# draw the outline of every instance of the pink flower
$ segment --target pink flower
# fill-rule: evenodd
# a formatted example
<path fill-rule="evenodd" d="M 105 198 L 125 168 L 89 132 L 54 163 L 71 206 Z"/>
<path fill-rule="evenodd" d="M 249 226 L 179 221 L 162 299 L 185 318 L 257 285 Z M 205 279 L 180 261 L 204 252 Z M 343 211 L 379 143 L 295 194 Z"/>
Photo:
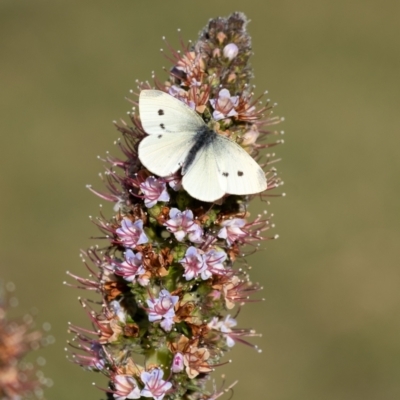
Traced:
<path fill-rule="evenodd" d="M 175 316 L 175 312 L 174 307 L 178 300 L 179 300 L 179 296 L 171 296 L 168 290 L 164 289 L 160 291 L 159 299 L 148 299 L 147 302 L 149 309 L 149 321 L 151 322 L 163 320 L 160 325 L 165 331 L 169 332 L 171 329 L 174 322 L 173 319 Z"/>
<path fill-rule="evenodd" d="M 203 256 L 203 260 L 205 267 L 204 271 L 202 271 L 202 279 L 205 280 L 209 278 L 213 275 L 220 275 L 225 272 L 225 268 L 223 262 L 227 259 L 227 254 L 223 251 L 217 251 L 213 249 L 206 252 Z"/>
<path fill-rule="evenodd" d="M 213 275 L 220 275 L 224 273 L 225 269 L 223 263 L 227 257 L 226 253 L 222 251 L 210 250 L 205 253 L 191 245 L 187 250 L 184 258 L 179 261 L 185 269 L 185 274 L 183 275 L 187 281 L 201 276 L 201 280 L 207 280 Z"/>
<path fill-rule="evenodd" d="M 141 396 L 140 390 L 138 387 L 137 381 L 132 376 L 128 375 L 115 375 L 113 379 L 114 384 L 115 388 L 114 397 L 116 400 L 135 399 L 139 399 Z"/>
<path fill-rule="evenodd" d="M 134 247 L 134 246 L 148 242 L 148 239 L 143 229 L 143 220 L 138 220 L 133 223 L 130 219 L 124 218 L 121 222 L 121 228 L 115 229 L 118 236 L 123 245 L 127 248 Z"/>
<path fill-rule="evenodd" d="M 225 334 L 228 347 L 233 347 L 235 343 L 235 341 L 230 335 L 231 332 L 232 334 L 232 328 L 236 326 L 238 322 L 234 319 L 229 316 L 231 315 L 227 315 L 225 319 L 226 320 L 221 321 L 217 318 L 219 317 L 214 317 L 210 323 L 208 325 L 209 328 L 219 331 Z"/>
<path fill-rule="evenodd" d="M 165 182 L 150 175 L 144 182 L 140 184 L 140 188 L 144 195 L 144 202 L 146 207 L 149 208 L 153 207 L 158 201 L 166 202 L 169 201 L 170 197 L 167 191 Z"/>
<path fill-rule="evenodd" d="M 175 175 L 176 176 L 172 176 L 168 179 L 168 183 L 169 185 L 175 192 L 181 189 L 182 187 L 182 185 L 181 178 L 180 178 Z"/>
<path fill-rule="evenodd" d="M 226 334 L 226 339 L 228 347 L 233 347 L 235 343 L 234 339 L 228 334 L 232 332 L 232 328 L 236 326 L 238 322 L 234 319 L 229 316 L 231 315 L 227 315 L 224 321 L 221 321 L 219 327 L 221 332 Z"/>
<path fill-rule="evenodd" d="M 123 277 L 126 281 L 131 282 L 135 281 L 136 276 L 141 275 L 145 273 L 145 269 L 143 268 L 142 261 L 142 254 L 138 252 L 136 254 L 129 248 L 125 253 L 125 261 L 121 264 L 116 266 L 114 270 L 115 274 Z"/>
<path fill-rule="evenodd" d="M 203 232 L 202 228 L 194 222 L 193 217 L 193 212 L 190 210 L 186 210 L 182 212 L 176 208 L 171 208 L 169 215 L 171 219 L 164 224 L 170 232 L 172 232 L 178 241 L 182 242 L 187 234 L 189 239 L 192 243 L 198 243 L 202 242 L 202 238 Z"/>
<path fill-rule="evenodd" d="M 191 246 L 187 250 L 184 258 L 179 261 L 185 269 L 184 277 L 187 281 L 198 277 L 207 267 L 204 263 L 203 256 L 196 247 Z"/>
<path fill-rule="evenodd" d="M 162 400 L 168 390 L 172 387 L 172 383 L 166 381 L 162 379 L 163 375 L 163 371 L 159 368 L 155 368 L 150 372 L 143 371 L 141 374 L 141 379 L 145 386 L 141 391 L 140 395 L 146 397 L 151 397 L 156 400 Z"/>
<path fill-rule="evenodd" d="M 243 136 L 241 145 L 244 146 L 253 146 L 256 142 L 260 134 L 260 132 L 259 132 L 256 124 L 253 124 L 250 128 Z"/>
<path fill-rule="evenodd" d="M 187 105 L 192 109 L 195 110 L 196 105 L 193 101 L 188 99 L 188 92 L 178 86 L 174 85 L 173 85 L 169 88 L 168 92 L 169 94 L 183 102 Z"/>
<path fill-rule="evenodd" d="M 248 233 L 242 229 L 246 225 L 246 221 L 244 219 L 235 218 L 221 222 L 221 226 L 223 227 L 218 233 L 218 237 L 226 240 L 229 246 L 233 244 L 237 240 L 242 238 L 248 236 Z"/>
<path fill-rule="evenodd" d="M 231 96 L 228 89 L 220 89 L 217 99 L 210 99 L 210 102 L 213 108 L 214 108 L 213 117 L 216 121 L 226 118 L 239 115 L 234 108 L 239 104 L 239 96 Z"/>

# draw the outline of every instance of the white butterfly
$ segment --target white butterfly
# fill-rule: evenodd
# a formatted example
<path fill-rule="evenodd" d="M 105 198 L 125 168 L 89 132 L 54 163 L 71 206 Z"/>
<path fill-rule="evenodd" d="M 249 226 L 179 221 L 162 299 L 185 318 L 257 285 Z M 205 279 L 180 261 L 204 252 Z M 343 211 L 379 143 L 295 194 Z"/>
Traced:
<path fill-rule="evenodd" d="M 143 128 L 148 135 L 139 144 L 139 158 L 143 165 L 151 172 L 159 176 L 164 177 L 171 175 L 181 168 L 183 188 L 193 197 L 206 202 L 212 202 L 221 198 L 226 194 L 242 195 L 258 193 L 264 191 L 267 186 L 265 174 L 257 163 L 240 145 L 209 128 L 198 114 L 181 101 L 164 92 L 157 90 L 141 90 L 139 100 L 139 111 Z"/>

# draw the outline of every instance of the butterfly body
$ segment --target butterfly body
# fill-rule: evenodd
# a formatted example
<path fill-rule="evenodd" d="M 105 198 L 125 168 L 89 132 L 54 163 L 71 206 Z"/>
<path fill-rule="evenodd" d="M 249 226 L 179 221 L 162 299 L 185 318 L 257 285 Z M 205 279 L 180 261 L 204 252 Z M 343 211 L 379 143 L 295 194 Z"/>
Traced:
<path fill-rule="evenodd" d="M 148 135 L 139 144 L 139 158 L 143 165 L 151 172 L 159 176 L 165 177 L 173 174 L 182 168 L 182 185 L 191 196 L 203 201 L 212 202 L 221 198 L 226 194 L 234 194 L 241 195 L 257 193 L 266 189 L 266 179 L 263 170 L 245 150 L 235 142 L 228 138 L 217 133 L 209 127 L 205 123 L 199 115 L 184 103 L 166 93 L 156 90 L 142 90 L 139 99 L 139 110 L 143 128 Z"/>
<path fill-rule="evenodd" d="M 183 164 L 182 173 L 185 174 L 187 170 L 188 170 L 195 160 L 197 155 L 210 146 L 212 146 L 212 144 L 216 138 L 217 134 L 212 130 L 206 126 L 200 128 L 194 137 L 193 145 L 189 151 L 187 156 Z"/>

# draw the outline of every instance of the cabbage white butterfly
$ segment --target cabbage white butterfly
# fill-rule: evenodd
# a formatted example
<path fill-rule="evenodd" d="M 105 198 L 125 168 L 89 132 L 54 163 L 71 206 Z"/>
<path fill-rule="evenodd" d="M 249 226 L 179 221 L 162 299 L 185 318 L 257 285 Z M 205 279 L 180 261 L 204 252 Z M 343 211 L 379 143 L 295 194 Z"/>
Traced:
<path fill-rule="evenodd" d="M 267 186 L 265 174 L 262 169 L 252 157 L 239 145 L 230 139 L 219 134 L 207 126 L 201 117 L 186 104 L 168 94 L 158 90 L 141 90 L 139 98 L 139 111 L 142 125 L 144 130 L 148 135 L 139 144 L 138 153 L 140 161 L 151 172 L 159 176 L 164 177 L 171 175 L 181 168 L 183 188 L 193 197 L 204 202 L 213 202 L 228 194 L 241 195 L 252 194 L 264 191 Z"/>

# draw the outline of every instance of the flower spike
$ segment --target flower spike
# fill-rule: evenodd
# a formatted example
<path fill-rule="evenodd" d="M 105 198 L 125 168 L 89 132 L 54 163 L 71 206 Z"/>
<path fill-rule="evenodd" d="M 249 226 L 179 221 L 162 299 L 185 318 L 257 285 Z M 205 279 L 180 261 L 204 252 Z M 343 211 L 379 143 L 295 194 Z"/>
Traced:
<path fill-rule="evenodd" d="M 74 286 L 99 295 L 97 304 L 84 299 L 80 300 L 93 327 L 86 329 L 71 325 L 69 331 L 76 336 L 71 344 L 72 361 L 89 370 L 101 372 L 109 378 L 108 397 L 118 400 L 148 398 L 159 400 L 214 400 L 232 390 L 233 384 L 224 389 L 210 391 L 206 385 L 211 373 L 227 361 L 222 359 L 235 344 L 244 344 L 256 348 L 246 339 L 260 336 L 252 329 L 239 328 L 238 314 L 244 310 L 243 304 L 255 301 L 251 296 L 263 287 L 250 281 L 246 257 L 266 242 L 265 232 L 273 227 L 270 214 L 251 218 L 248 209 L 249 202 L 256 197 L 268 204 L 271 190 L 283 184 L 276 171 L 274 153 L 264 154 L 264 150 L 281 142 L 272 138 L 279 133 L 269 129 L 281 120 L 271 116 L 272 107 L 266 102 L 260 106 L 260 98 L 254 96 L 250 81 L 254 74 L 249 62 L 252 53 L 250 36 L 246 30 L 247 18 L 238 11 L 226 18 L 219 17 L 210 20 L 196 41 L 177 51 L 167 44 L 167 58 L 172 64 L 166 81 L 154 77 L 154 88 L 149 82 L 137 83 L 136 95 L 154 102 L 157 97 L 172 101 L 170 108 L 187 112 L 202 129 L 201 134 L 212 132 L 213 138 L 228 143 L 253 166 L 245 171 L 258 171 L 260 175 L 243 177 L 242 169 L 232 169 L 235 160 L 228 160 L 231 169 L 221 170 L 222 187 L 232 171 L 236 174 L 233 186 L 216 200 L 200 196 L 194 199 L 185 188 L 187 173 L 206 144 L 181 140 L 187 154 L 179 164 L 168 167 L 158 159 L 149 159 L 158 169 L 169 173 L 162 176 L 146 168 L 140 160 L 141 143 L 148 139 L 144 127 L 149 126 L 160 134 L 154 136 L 154 147 L 164 134 L 169 134 L 170 141 L 162 150 L 168 165 L 170 147 L 179 133 L 169 131 L 157 117 L 169 110 L 162 101 L 151 118 L 142 107 L 137 114 L 138 98 L 131 100 L 136 109 L 129 113 L 129 120 L 114 123 L 124 139 L 117 142 L 123 157 L 118 158 L 107 155 L 105 173 L 101 176 L 109 193 L 89 188 L 94 194 L 111 203 L 112 219 L 101 216 L 93 221 L 102 233 L 102 245 L 83 252 L 83 258 L 90 275 L 88 279 L 68 274 L 78 282 Z M 228 193 L 242 193 L 240 185 L 256 179 L 264 183 L 259 191 L 251 190 L 242 195 Z M 213 183 L 203 177 L 200 186 L 191 180 L 191 187 L 207 189 Z"/>

